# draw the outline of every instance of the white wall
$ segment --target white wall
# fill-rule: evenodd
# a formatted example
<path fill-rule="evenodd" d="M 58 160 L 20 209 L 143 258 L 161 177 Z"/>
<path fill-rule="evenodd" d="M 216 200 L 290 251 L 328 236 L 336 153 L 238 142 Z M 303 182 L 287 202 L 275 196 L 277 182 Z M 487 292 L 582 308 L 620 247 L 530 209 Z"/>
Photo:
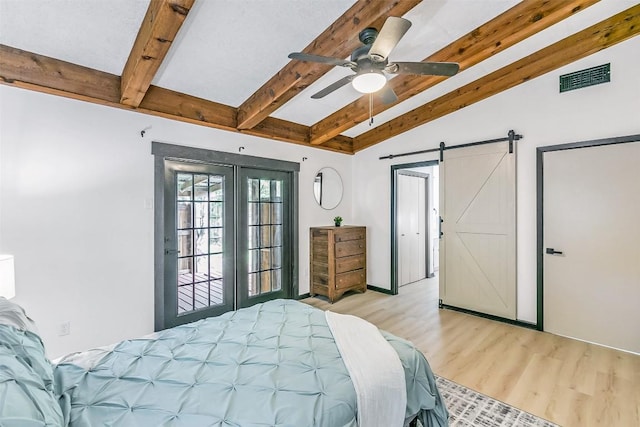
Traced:
<path fill-rule="evenodd" d="M 4 86 L 0 87 L 0 251 L 16 255 L 17 302 L 25 307 L 38 325 L 50 356 L 55 357 L 69 352 L 107 344 L 153 331 L 153 157 L 150 150 L 151 140 L 238 153 L 239 146 L 244 146 L 243 154 L 300 162 L 300 183 L 299 280 L 301 294 L 309 291 L 308 268 L 308 229 L 312 226 L 333 224 L 333 216 L 340 215 L 351 224 L 351 156 L 212 129 Z M 343 177 L 345 193 L 341 203 L 334 211 L 319 208 L 313 197 L 313 179 L 319 168 L 330 165 Z M 71 321 L 71 335 L 58 337 L 58 326 L 65 321 Z M 150 126 L 143 139 L 139 131 Z"/>
<path fill-rule="evenodd" d="M 438 147 L 440 141 L 453 145 L 505 136 L 511 128 L 525 137 L 518 144 L 517 179 L 518 263 L 517 318 L 523 321 L 536 322 L 536 147 L 640 133 L 640 80 L 637 75 L 640 68 L 640 36 L 631 39 L 449 115 L 357 153 L 353 162 L 353 207 L 355 220 L 368 228 L 368 284 L 390 290 L 390 165 L 437 159 L 437 153 L 398 158 L 391 160 L 378 160 L 381 156 Z M 561 94 L 557 91 L 559 75 L 603 64 L 611 62 L 611 82 Z"/>

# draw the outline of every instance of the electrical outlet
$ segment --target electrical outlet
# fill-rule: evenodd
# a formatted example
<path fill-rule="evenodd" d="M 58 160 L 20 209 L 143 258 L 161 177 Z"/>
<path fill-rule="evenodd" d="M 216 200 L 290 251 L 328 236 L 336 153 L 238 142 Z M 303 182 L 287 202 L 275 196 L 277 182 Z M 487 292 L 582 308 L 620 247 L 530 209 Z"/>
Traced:
<path fill-rule="evenodd" d="M 66 321 L 60 324 L 59 323 L 58 334 L 60 336 L 65 336 L 70 334 L 70 321 Z"/>

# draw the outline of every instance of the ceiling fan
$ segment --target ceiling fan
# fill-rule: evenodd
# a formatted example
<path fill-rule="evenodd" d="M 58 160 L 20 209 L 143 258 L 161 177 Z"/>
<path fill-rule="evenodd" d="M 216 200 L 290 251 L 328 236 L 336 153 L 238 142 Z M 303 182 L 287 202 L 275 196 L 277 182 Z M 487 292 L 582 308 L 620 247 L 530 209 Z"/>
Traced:
<path fill-rule="evenodd" d="M 396 102 L 398 98 L 392 89 L 386 84 L 387 80 L 385 74 L 403 74 L 453 76 L 459 71 L 459 64 L 450 62 L 389 62 L 388 56 L 411 26 L 411 22 L 403 18 L 395 17 L 388 17 L 380 31 L 374 28 L 366 28 L 359 33 L 359 40 L 364 44 L 353 51 L 349 60 L 297 52 L 287 55 L 291 59 L 320 63 L 351 68 L 355 74 L 344 77 L 311 96 L 315 100 L 323 97 L 351 82 L 354 88 L 361 93 L 369 94 L 380 91 L 380 95 L 383 103 L 388 104 Z"/>

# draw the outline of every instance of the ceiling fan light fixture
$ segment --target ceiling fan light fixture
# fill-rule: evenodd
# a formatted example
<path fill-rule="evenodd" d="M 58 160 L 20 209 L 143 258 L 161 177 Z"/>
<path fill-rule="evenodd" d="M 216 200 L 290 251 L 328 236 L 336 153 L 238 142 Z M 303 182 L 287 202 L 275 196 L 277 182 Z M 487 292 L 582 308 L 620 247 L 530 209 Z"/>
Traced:
<path fill-rule="evenodd" d="M 373 93 L 383 88 L 387 81 L 386 78 L 382 72 L 375 70 L 360 73 L 354 77 L 352 81 L 352 85 L 358 92 L 366 94 Z"/>

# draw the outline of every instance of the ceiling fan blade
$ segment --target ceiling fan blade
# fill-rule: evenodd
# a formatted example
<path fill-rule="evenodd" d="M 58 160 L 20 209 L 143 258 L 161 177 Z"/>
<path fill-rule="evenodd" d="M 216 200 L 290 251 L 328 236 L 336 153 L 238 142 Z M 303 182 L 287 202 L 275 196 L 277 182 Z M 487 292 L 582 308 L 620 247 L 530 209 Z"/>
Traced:
<path fill-rule="evenodd" d="M 378 91 L 377 94 L 380 100 L 385 104 L 391 104 L 395 103 L 398 99 L 397 95 L 396 94 L 390 86 L 390 85 L 386 84 L 383 88 Z"/>
<path fill-rule="evenodd" d="M 411 22 L 403 18 L 395 17 L 388 17 L 370 49 L 368 54 L 376 60 L 383 61 L 390 53 L 411 26 Z"/>
<path fill-rule="evenodd" d="M 432 75 L 443 76 L 454 76 L 459 70 L 459 64 L 451 62 L 396 62 L 389 65 L 390 72 L 400 74 Z"/>
<path fill-rule="evenodd" d="M 330 65 L 348 67 L 352 68 L 356 65 L 354 62 L 342 59 L 317 55 L 310 54 L 298 52 L 288 54 L 288 58 L 292 59 L 309 62 L 313 62 L 326 64 Z"/>
<path fill-rule="evenodd" d="M 352 81 L 355 75 L 349 75 L 335 82 L 323 89 L 311 96 L 311 98 L 316 99 L 320 99 L 347 84 Z"/>

